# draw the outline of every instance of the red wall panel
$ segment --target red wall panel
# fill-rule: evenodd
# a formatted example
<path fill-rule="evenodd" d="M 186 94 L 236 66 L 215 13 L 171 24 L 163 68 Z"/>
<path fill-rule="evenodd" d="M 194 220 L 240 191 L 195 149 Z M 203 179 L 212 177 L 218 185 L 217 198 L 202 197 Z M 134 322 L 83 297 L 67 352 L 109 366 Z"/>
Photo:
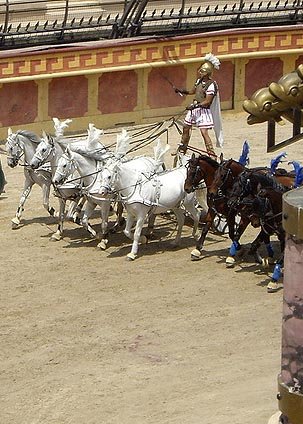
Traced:
<path fill-rule="evenodd" d="M 111 113 L 132 112 L 137 105 L 137 95 L 138 77 L 135 71 L 129 70 L 131 71 L 121 71 L 103 74 L 99 79 L 98 90 L 98 107 L 101 113 L 107 114 Z"/>
<path fill-rule="evenodd" d="M 267 86 L 274 81 L 278 81 L 282 77 L 283 73 L 283 61 L 279 58 L 265 58 L 263 59 L 252 59 L 246 64 L 245 71 L 245 94 L 249 99 L 253 93 L 259 89 Z"/>
<path fill-rule="evenodd" d="M 175 66 L 177 67 L 161 68 L 153 68 L 150 72 L 148 76 L 147 99 L 147 103 L 152 109 L 157 108 L 161 108 L 181 105 L 184 99 L 174 91 L 173 85 L 179 88 L 191 88 L 186 86 L 186 70 L 184 66 Z"/>
<path fill-rule="evenodd" d="M 48 113 L 50 117 L 66 118 L 81 117 L 88 111 L 88 79 L 84 76 L 76 76 L 72 77 L 56 78 L 51 81 L 49 85 Z"/>
<path fill-rule="evenodd" d="M 11 83 L 4 84 L 0 89 L 0 118 L 2 126 L 8 126 L 30 124 L 36 120 L 38 112 L 38 85 L 33 81 L 25 81 L 27 82 Z"/>

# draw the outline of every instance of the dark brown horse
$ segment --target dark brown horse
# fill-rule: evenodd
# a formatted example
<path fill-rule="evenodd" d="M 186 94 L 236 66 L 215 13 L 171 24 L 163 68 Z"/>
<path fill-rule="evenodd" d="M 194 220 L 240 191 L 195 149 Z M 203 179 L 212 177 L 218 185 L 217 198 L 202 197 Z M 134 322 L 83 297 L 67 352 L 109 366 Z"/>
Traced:
<path fill-rule="evenodd" d="M 219 172 L 220 166 L 216 161 L 207 156 L 201 155 L 196 158 L 192 156 L 188 163 L 187 176 L 184 187 L 186 192 L 190 192 L 198 188 L 202 180 L 206 184 L 207 190 L 207 198 L 208 210 L 204 220 L 202 231 L 200 237 L 197 242 L 196 247 L 191 253 L 192 260 L 200 259 L 202 250 L 206 236 L 213 224 L 214 219 L 216 215 L 225 217 L 227 222 L 229 237 L 234 241 L 235 231 L 235 225 L 237 212 L 230 208 L 227 203 L 228 197 L 228 190 L 231 190 L 235 178 L 231 167 L 229 167 L 228 175 L 224 182 L 220 187 L 220 193 L 217 189 L 214 193 L 211 190 L 215 180 L 216 173 Z M 248 225 L 250 220 L 247 217 L 241 218 L 238 229 L 238 234 L 242 234 Z"/>

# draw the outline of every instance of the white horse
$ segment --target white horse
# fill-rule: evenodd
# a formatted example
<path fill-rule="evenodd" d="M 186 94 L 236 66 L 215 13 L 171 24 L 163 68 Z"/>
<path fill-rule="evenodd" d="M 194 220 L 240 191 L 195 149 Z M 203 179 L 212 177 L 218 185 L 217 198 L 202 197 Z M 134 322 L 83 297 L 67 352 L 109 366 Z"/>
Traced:
<path fill-rule="evenodd" d="M 200 212 L 197 207 L 197 201 L 195 193 L 187 194 L 184 189 L 184 184 L 187 173 L 187 169 L 183 166 L 157 174 L 148 175 L 143 172 L 134 172 L 130 167 L 128 162 L 124 163 L 120 161 L 117 161 L 107 166 L 102 170 L 102 184 L 101 195 L 108 193 L 109 188 L 118 193 L 126 208 L 127 214 L 126 227 L 124 231 L 126 236 L 133 240 L 131 252 L 127 256 L 127 260 L 134 260 L 137 256 L 140 242 L 146 242 L 145 238 L 141 236 L 142 229 L 148 215 L 157 215 L 171 210 L 175 213 L 177 220 L 177 232 L 174 245 L 179 245 L 181 238 L 181 234 L 185 219 L 183 207 L 188 211 L 194 220 L 193 235 L 195 235 L 198 227 L 199 222 Z M 133 234 L 131 230 L 135 221 L 136 221 L 136 226 Z"/>
<path fill-rule="evenodd" d="M 50 206 L 49 201 L 51 182 L 51 170 L 48 164 L 35 170 L 30 167 L 29 164 L 41 140 L 41 138 L 31 131 L 23 130 L 19 130 L 15 133 L 9 128 L 6 142 L 7 162 L 9 167 L 13 168 L 20 164 L 21 158 L 23 161 L 25 182 L 23 189 L 15 216 L 12 220 L 12 228 L 15 229 L 20 226 L 22 213 L 24 209 L 24 205 L 31 191 L 34 184 L 37 184 L 41 187 L 43 195 L 43 205 L 49 214 L 53 216 L 56 209 Z"/>
<path fill-rule="evenodd" d="M 73 150 L 79 149 L 91 155 L 106 151 L 106 147 L 98 142 L 103 131 L 95 128 L 91 123 L 88 130 L 88 137 L 76 138 L 63 138 L 63 132 L 56 131 L 56 136 L 55 138 L 44 132 L 43 137 L 30 162 L 30 166 L 35 170 L 45 163 L 49 162 L 51 170 L 51 177 L 54 176 L 60 158 L 64 153 L 67 147 Z M 55 186 L 55 193 L 59 200 L 59 217 L 57 231 L 51 237 L 51 241 L 57 241 L 63 238 L 63 225 L 65 217 L 65 209 L 66 201 L 70 199 L 73 203 L 68 212 L 68 216 L 72 216 L 75 222 L 80 223 L 79 214 L 83 207 L 86 199 L 83 195 L 79 175 L 74 174 L 72 182 L 59 186 Z M 87 151 L 87 145 L 89 141 L 91 146 L 91 151 Z M 58 120 L 54 117 L 55 127 L 58 126 Z"/>
<path fill-rule="evenodd" d="M 82 176 L 82 190 L 85 195 L 87 202 L 82 219 L 82 224 L 90 233 L 95 238 L 97 234 L 88 222 L 96 206 L 100 206 L 101 212 L 101 240 L 97 247 L 106 250 L 108 243 L 108 221 L 111 204 L 116 201 L 116 197 L 110 193 L 103 195 L 100 194 L 101 185 L 100 180 L 100 173 L 103 169 L 104 163 L 115 161 L 126 160 L 125 157 L 129 144 L 129 136 L 125 130 L 117 138 L 117 145 L 115 154 L 108 152 L 103 155 L 103 161 L 97 161 L 79 149 L 78 152 L 67 149 L 64 155 L 62 155 L 57 165 L 57 168 L 53 180 L 54 184 L 58 185 L 76 170 Z M 129 159 L 133 169 L 138 169 L 142 172 L 151 173 L 155 173 L 163 163 L 163 151 L 158 147 L 156 159 L 144 157 Z M 118 208 L 117 215 L 120 222 L 122 217 L 122 204 L 118 202 Z"/>

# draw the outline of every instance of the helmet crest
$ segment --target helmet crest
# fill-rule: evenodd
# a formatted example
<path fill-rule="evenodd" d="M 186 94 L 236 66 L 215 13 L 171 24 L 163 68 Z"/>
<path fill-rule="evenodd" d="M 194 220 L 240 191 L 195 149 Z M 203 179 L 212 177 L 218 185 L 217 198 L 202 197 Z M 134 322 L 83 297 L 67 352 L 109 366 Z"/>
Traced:
<path fill-rule="evenodd" d="M 221 64 L 219 59 L 211 53 L 208 53 L 202 58 L 203 62 L 199 70 L 199 71 L 206 72 L 209 76 L 212 75 L 214 69 L 219 69 Z"/>

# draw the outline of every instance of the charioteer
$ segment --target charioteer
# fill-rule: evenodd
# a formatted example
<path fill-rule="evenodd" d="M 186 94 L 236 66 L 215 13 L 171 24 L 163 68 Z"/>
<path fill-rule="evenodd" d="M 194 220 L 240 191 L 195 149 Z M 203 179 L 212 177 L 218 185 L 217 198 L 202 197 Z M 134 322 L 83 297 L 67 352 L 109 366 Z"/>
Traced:
<path fill-rule="evenodd" d="M 175 92 L 184 95 L 195 95 L 194 100 L 187 108 L 187 113 L 184 120 L 182 136 L 178 151 L 185 154 L 189 144 L 192 126 L 196 126 L 200 131 L 204 141 L 206 149 L 208 155 L 215 159 L 217 158 L 209 133 L 209 129 L 214 129 L 216 137 L 216 146 L 222 148 L 223 144 L 223 137 L 219 91 L 217 82 L 211 78 L 214 70 L 218 70 L 220 66 L 220 60 L 210 52 L 204 56 L 202 64 L 198 71 L 199 76 L 191 90 L 175 88 Z"/>

